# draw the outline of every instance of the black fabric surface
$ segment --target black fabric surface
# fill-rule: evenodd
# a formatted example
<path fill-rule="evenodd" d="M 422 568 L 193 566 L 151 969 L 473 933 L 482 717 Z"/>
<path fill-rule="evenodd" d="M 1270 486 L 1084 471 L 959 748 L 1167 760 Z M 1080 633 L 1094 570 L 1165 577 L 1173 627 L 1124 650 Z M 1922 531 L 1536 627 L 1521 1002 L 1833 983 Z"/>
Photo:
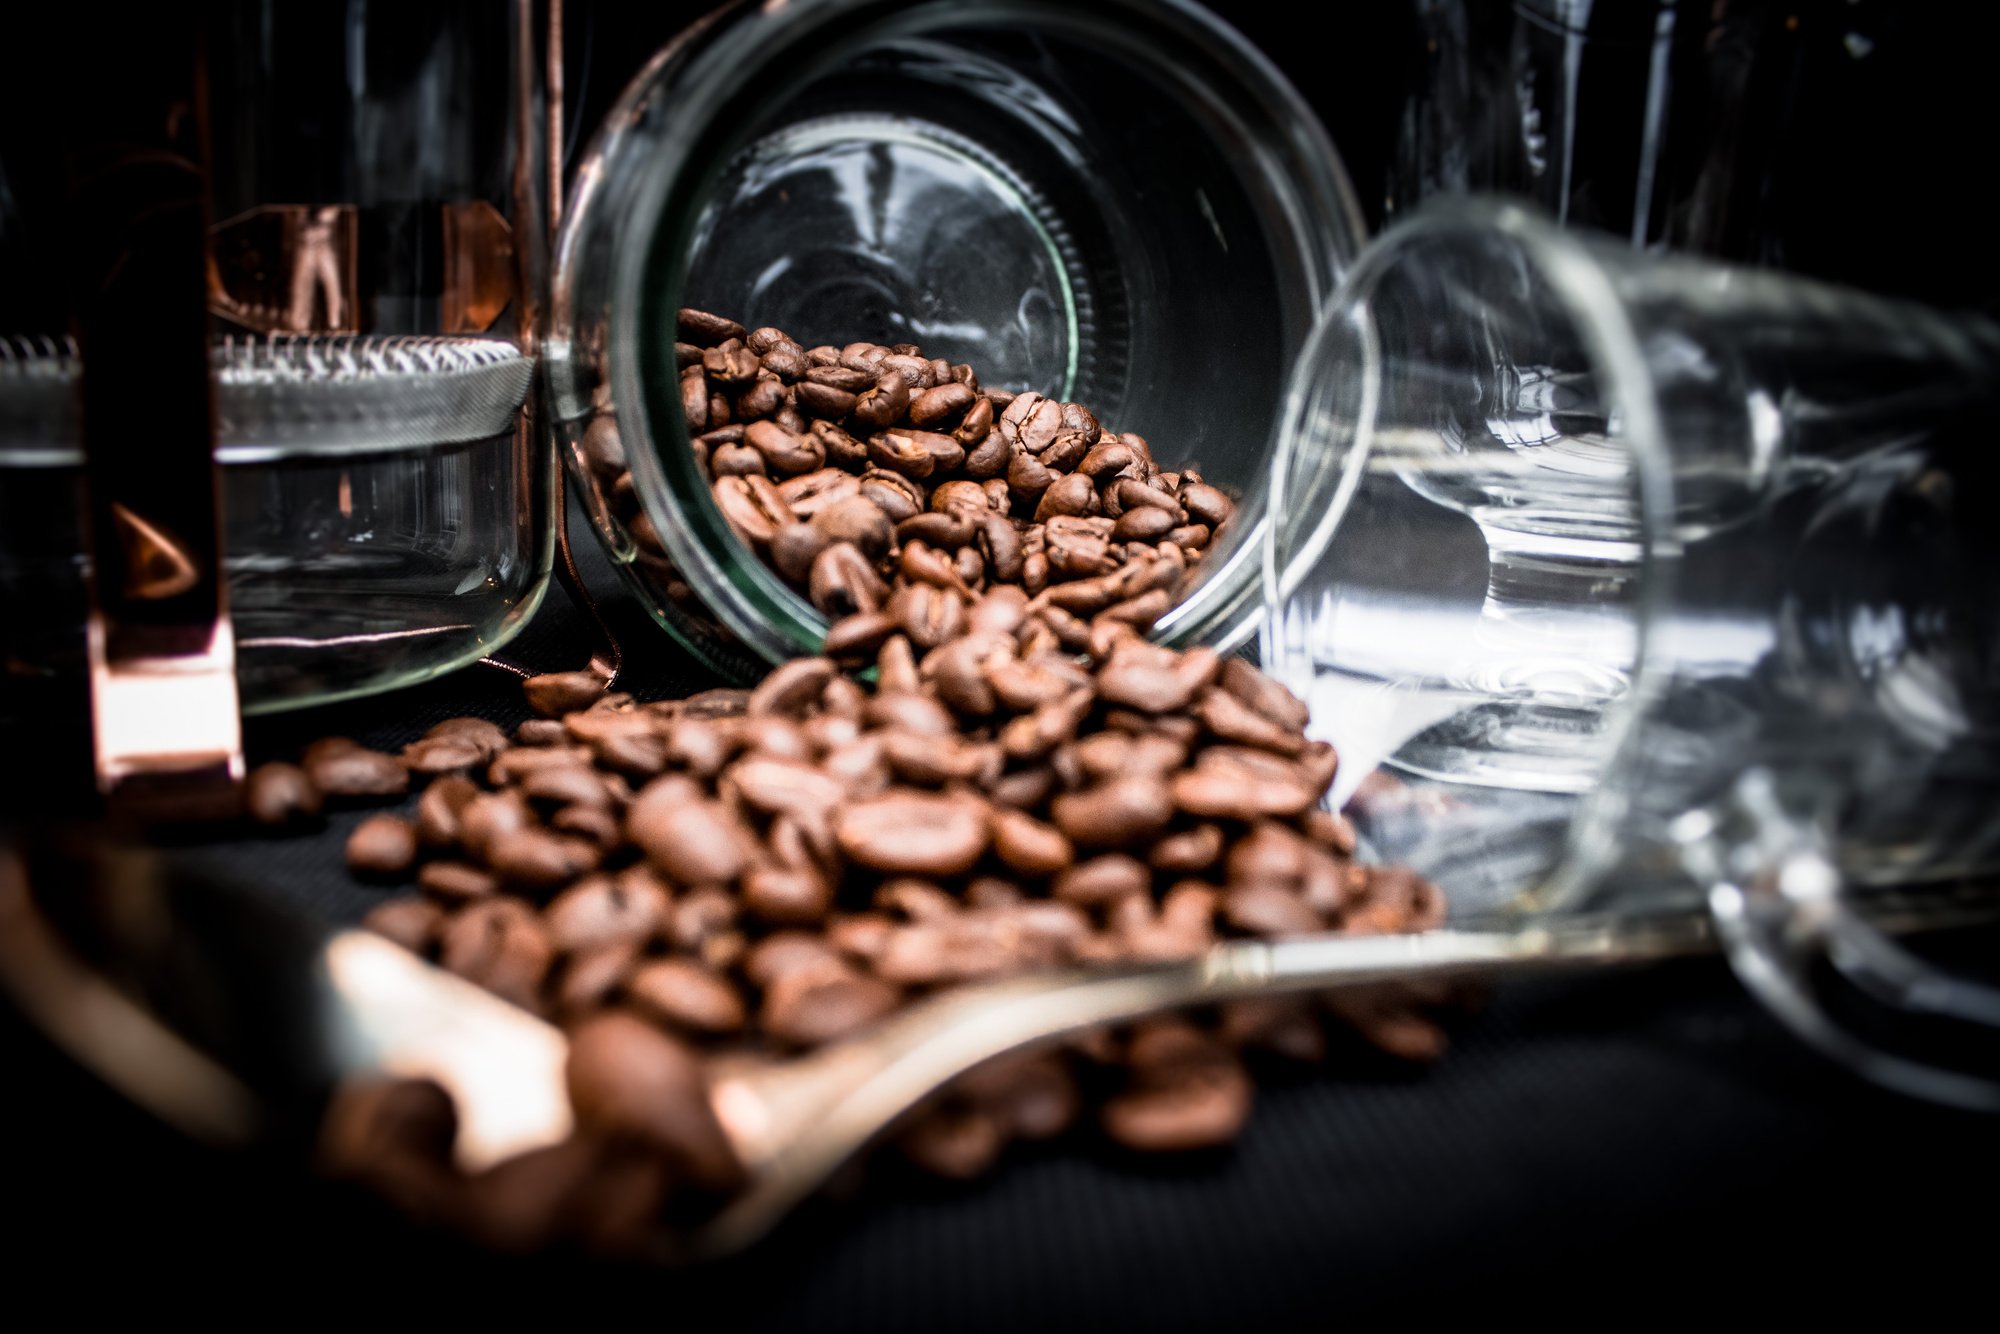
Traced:
<path fill-rule="evenodd" d="M 2000 1175 L 1993 1120 L 1913 1103 L 1865 1087 L 1795 1044 L 1710 960 L 1637 972 L 1507 984 L 1455 1023 L 1454 1048 L 1434 1069 L 1410 1069 L 1357 1049 L 1310 1073 L 1269 1069 L 1248 1134 L 1231 1150 L 1184 1161 L 1141 1160 L 1079 1133 L 1057 1145 L 1013 1150 L 993 1178 L 967 1186 L 942 1186 L 883 1159 L 846 1198 L 818 1201 L 752 1254 L 702 1270 L 651 1269 L 562 1256 L 494 1257 L 411 1227 L 368 1198 L 312 1179 L 292 1160 L 198 1148 L 119 1101 L 9 1013 L 0 1016 L 8 1095 L 0 1100 L 0 1199 L 16 1229 L 9 1286 L 83 1312 L 139 1301 L 163 1309 L 313 1313 L 342 1309 L 519 1316 L 544 1304 L 702 1328 L 813 1330 L 1329 1328 L 1348 1319 L 1536 1312 L 1574 1321 L 1754 1308 L 1785 1316 L 1850 1314 L 1860 1302 L 1896 1302 L 1916 1311 L 1974 1292 L 1990 1262 Z M 339 854 L 355 813 L 336 813 L 318 835 L 200 841 L 175 853 L 190 864 L 249 883 L 298 911 L 349 922 L 389 892 L 351 882 Z M 477 668 L 398 695 L 254 724 L 253 754 L 278 757 L 332 731 L 391 746 L 456 712 L 512 723 L 526 714 L 510 677 Z M 715 684 L 655 629 L 593 550 L 578 552 L 627 646 L 631 688 L 655 696 Z M 556 588 L 540 617 L 505 656 L 543 670 L 575 666 L 588 654 L 580 617 Z"/>

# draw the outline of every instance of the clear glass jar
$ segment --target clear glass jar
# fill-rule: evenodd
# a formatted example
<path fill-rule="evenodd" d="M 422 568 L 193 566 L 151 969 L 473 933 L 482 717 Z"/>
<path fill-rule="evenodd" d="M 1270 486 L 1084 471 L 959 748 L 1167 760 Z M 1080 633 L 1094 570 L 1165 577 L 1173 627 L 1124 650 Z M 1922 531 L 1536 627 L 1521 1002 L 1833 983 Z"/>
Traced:
<path fill-rule="evenodd" d="M 521 420 L 534 366 L 510 340 L 464 338 L 279 338 L 219 341 L 214 349 L 224 553 L 243 707 L 253 713 L 319 703 L 424 680 L 492 653 L 524 625 L 540 601 L 552 562 L 551 461 Z M 0 606 L 0 657 L 16 686 L 83 689 L 88 598 L 82 455 L 76 418 L 77 362 L 60 342 L 13 340 L 0 344 Z"/>
<path fill-rule="evenodd" d="M 740 543 L 719 512 L 689 446 L 673 352 L 677 308 L 691 305 L 812 343 L 915 343 L 930 356 L 973 365 L 986 385 L 1083 402 L 1110 428 L 1145 435 L 1164 468 L 1198 461 L 1207 480 L 1237 495 L 1241 515 L 1154 635 L 1169 642 L 1242 643 L 1259 617 L 1264 483 L 1292 363 L 1364 231 L 1337 155 L 1305 103 L 1262 56 L 1212 15 L 1185 0 L 1111 0 L 1086 7 L 1035 0 L 804 0 L 783 5 L 737 4 L 713 13 L 663 49 L 630 86 L 584 158 L 557 243 L 545 353 L 553 430 L 604 542 L 662 625 L 704 660 L 736 676 L 817 648 L 826 620 Z"/>

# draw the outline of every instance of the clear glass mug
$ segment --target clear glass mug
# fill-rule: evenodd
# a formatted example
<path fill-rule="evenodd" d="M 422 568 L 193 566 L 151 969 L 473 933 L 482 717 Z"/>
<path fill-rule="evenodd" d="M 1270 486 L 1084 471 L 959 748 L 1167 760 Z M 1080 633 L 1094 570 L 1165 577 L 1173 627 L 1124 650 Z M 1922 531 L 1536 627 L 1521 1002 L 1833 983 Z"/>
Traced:
<path fill-rule="evenodd" d="M 1789 113 L 1804 49 L 1795 8 L 1759 0 L 1648 0 L 1596 5 L 1587 0 L 1514 0 L 1510 6 L 1469 0 L 1416 0 L 1416 23 L 1424 44 L 1415 88 L 1404 104 L 1390 173 L 1388 212 L 1399 217 L 1436 194 L 1495 191 L 1531 199 L 1565 225 L 1594 227 L 1628 238 L 1636 247 L 1662 247 L 1750 261 L 1763 259 L 1772 240 L 1770 168 L 1799 129 Z"/>
<path fill-rule="evenodd" d="M 1344 765 L 1334 793 L 1380 856 L 1411 863 L 1441 883 L 1461 917 L 1507 908 L 1640 910 L 1710 901 L 1759 990 L 1790 988 L 1792 1016 L 1814 1015 L 1822 1045 L 1840 1046 L 1807 985 L 1813 953 L 1831 943 L 1856 972 L 1932 977 L 1861 924 L 1851 905 L 1874 888 L 2000 872 L 2000 528 L 1983 515 L 2000 475 L 2000 326 L 1770 273 L 1652 255 L 1563 231 L 1522 205 L 1439 199 L 1366 251 L 1303 360 L 1273 481 L 1265 665 L 1312 703 L 1315 732 L 1340 747 Z"/>
<path fill-rule="evenodd" d="M 223 548 L 241 703 L 251 713 L 313 704 L 424 680 L 497 651 L 533 616 L 551 572 L 553 456 L 529 419 L 547 232 L 538 50 L 528 4 L 467 0 L 391 10 L 359 3 L 283 7 L 240 0 L 204 8 L 210 117 L 208 310 Z M 0 588 L 0 668 L 10 688 L 75 707 L 84 691 L 87 573 L 78 359 L 59 282 L 60 165 L 50 137 L 24 132 L 0 137 Z"/>
<path fill-rule="evenodd" d="M 1082 401 L 1110 427 L 1145 435 L 1164 467 L 1199 461 L 1206 479 L 1240 495 L 1241 515 L 1157 635 L 1174 642 L 1243 643 L 1258 618 L 1263 485 L 1292 361 L 1361 241 L 1363 226 L 1336 154 L 1304 102 L 1261 55 L 1212 15 L 1185 0 L 1116 0 L 1085 6 L 1031 0 L 801 0 L 783 5 L 731 4 L 685 32 L 636 77 L 583 159 L 557 242 L 546 353 L 553 431 L 603 541 L 657 619 L 700 658 L 740 678 L 819 646 L 826 620 L 745 549 L 722 518 L 689 449 L 673 354 L 676 308 L 689 305 L 814 342 L 914 342 L 929 356 L 971 363 L 986 384 Z"/>

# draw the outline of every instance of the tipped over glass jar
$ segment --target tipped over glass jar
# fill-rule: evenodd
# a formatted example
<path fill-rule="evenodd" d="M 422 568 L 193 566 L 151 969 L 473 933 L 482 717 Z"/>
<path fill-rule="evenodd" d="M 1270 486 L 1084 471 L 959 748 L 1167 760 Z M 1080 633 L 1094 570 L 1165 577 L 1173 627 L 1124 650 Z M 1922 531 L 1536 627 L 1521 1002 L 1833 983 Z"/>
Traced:
<path fill-rule="evenodd" d="M 682 338 L 681 310 L 712 311 L 748 331 L 782 330 L 801 350 L 874 345 L 863 357 L 908 356 L 971 370 L 998 417 L 1021 394 L 1086 406 L 1104 431 L 1142 436 L 1161 471 L 1199 463 L 1195 480 L 1228 495 L 1235 513 L 1189 570 L 1151 633 L 1165 643 L 1241 644 L 1259 616 L 1264 487 L 1292 362 L 1362 239 L 1363 226 L 1336 154 L 1304 102 L 1267 61 L 1211 14 L 1183 0 L 1121 0 L 1085 7 L 1019 0 L 969 5 L 927 0 L 807 0 L 781 6 L 737 4 L 715 12 L 662 51 L 630 86 L 584 158 L 558 239 L 545 352 L 552 429 L 604 543 L 660 623 L 709 664 L 740 678 L 820 646 L 829 616 L 749 548 L 718 506 L 710 449 L 740 442 L 696 436 L 796 409 L 798 375 L 758 392 L 757 353 L 738 383 L 684 404 L 681 367 L 707 350 Z M 843 428 L 866 447 L 881 428 L 864 415 Z M 1011 518 L 1027 525 L 1039 503 L 1016 493 Z"/>

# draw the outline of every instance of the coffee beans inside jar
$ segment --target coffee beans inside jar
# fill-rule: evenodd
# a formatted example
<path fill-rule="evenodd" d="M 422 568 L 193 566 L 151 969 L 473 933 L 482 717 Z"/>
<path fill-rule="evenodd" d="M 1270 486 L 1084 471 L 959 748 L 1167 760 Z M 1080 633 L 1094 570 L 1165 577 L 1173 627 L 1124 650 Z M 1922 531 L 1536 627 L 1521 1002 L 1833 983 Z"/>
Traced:
<path fill-rule="evenodd" d="M 777 328 L 753 330 L 709 312 L 682 310 L 676 347 L 681 403 L 695 456 L 721 515 L 746 546 L 829 619 L 863 611 L 889 614 L 919 643 L 932 647 L 953 632 L 954 602 L 1001 584 L 1018 586 L 1074 618 L 1110 617 L 1145 631 L 1174 605 L 1193 565 L 1225 533 L 1236 503 L 1192 466 L 1162 470 L 1144 438 L 1111 430 L 1085 405 L 982 386 L 974 367 L 926 357 L 916 345 L 859 343 L 805 347 Z M 614 419 L 601 414 L 584 434 L 578 453 L 632 537 L 638 563 L 669 600 L 689 609 L 695 600 L 638 500 Z"/>
<path fill-rule="evenodd" d="M 581 672 L 530 680 L 535 719 L 508 736 L 474 719 L 449 720 L 394 757 L 333 739 L 261 779 L 274 825 L 314 805 L 321 771 L 353 798 L 422 786 L 410 816 L 376 815 L 355 829 L 347 853 L 357 876 L 414 879 L 420 896 L 386 901 L 368 919 L 378 932 L 568 1030 L 576 1138 L 467 1179 L 445 1162 L 435 1094 L 398 1085 L 349 1091 L 329 1123 L 330 1160 L 500 1245 L 537 1245 L 561 1234 L 610 1245 L 653 1222 L 674 1192 L 727 1193 L 740 1175 L 706 1098 L 712 1060 L 780 1060 L 854 1035 L 928 993 L 1034 968 L 1186 959 L 1229 937 L 1415 931 L 1442 921 L 1441 896 L 1413 872 L 1357 863 L 1352 827 L 1320 806 L 1338 762 L 1293 695 L 1243 661 L 1149 644 L 1142 631 L 1168 607 L 1186 562 L 1228 518 L 1228 501 L 1190 475 L 1157 472 L 1142 441 L 1107 435 L 1075 405 L 980 394 L 976 375 L 893 348 L 803 349 L 774 333 L 684 311 L 686 406 L 730 522 L 834 618 L 821 656 L 784 663 L 754 688 L 642 703 Z M 1324 1057 L 1329 1019 L 1401 1057 L 1435 1056 L 1442 1035 L 1405 994 L 1347 992 L 1321 1000 L 1261 1000 L 1148 1021 L 982 1069 L 934 1098 L 896 1141 L 912 1162 L 953 1178 L 978 1175 L 1014 1140 L 1053 1137 L 1086 1120 L 1134 1151 L 1180 1151 L 1226 1143 L 1245 1125 L 1253 1097 L 1246 1053 L 1299 1062 Z M 800 421 L 809 409 L 880 425 L 866 438 Z M 773 415 L 742 424 L 736 403 L 762 384 Z"/>

